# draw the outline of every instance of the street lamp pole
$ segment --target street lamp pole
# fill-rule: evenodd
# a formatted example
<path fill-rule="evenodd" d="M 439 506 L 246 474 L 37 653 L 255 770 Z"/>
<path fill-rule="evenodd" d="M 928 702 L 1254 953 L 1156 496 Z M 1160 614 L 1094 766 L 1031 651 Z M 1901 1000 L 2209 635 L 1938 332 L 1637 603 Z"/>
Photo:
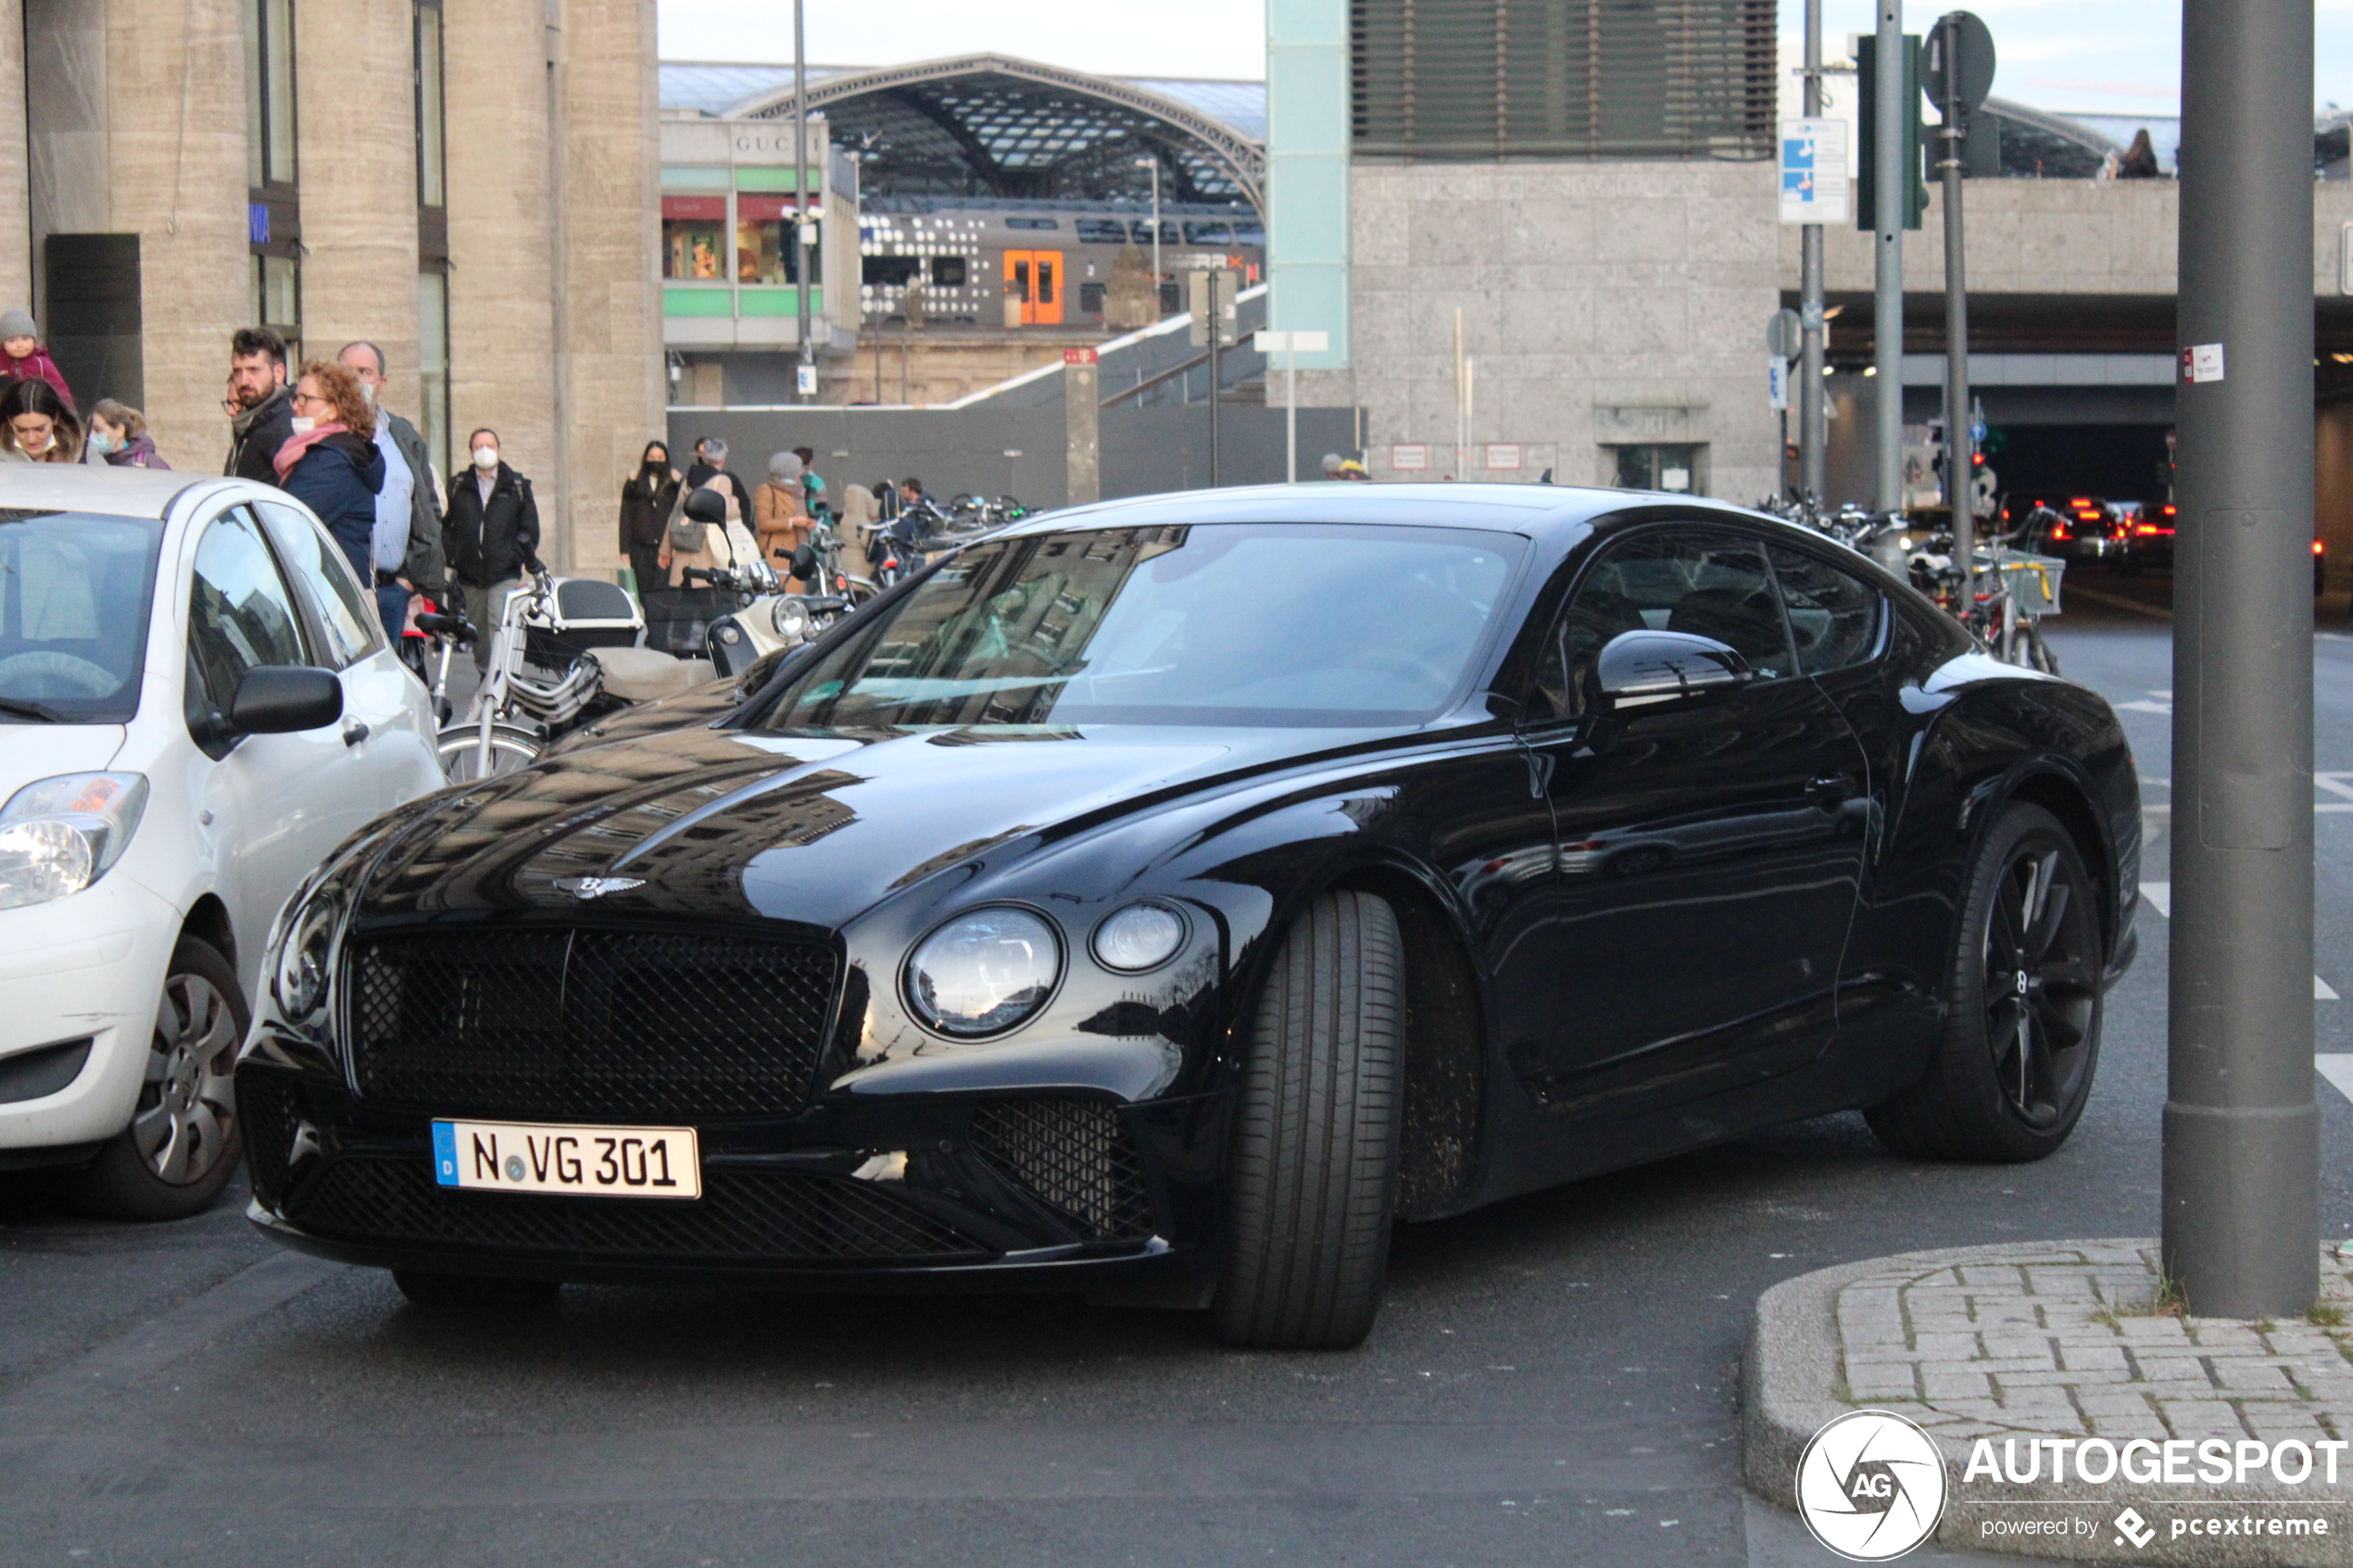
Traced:
<path fill-rule="evenodd" d="M 1952 559 L 1962 569 L 1962 615 L 1975 625 L 1974 441 L 1969 374 L 1963 200 L 1968 104 L 1964 68 L 1963 13 L 1954 12 L 1938 19 L 1936 40 L 1942 62 L 1943 92 L 1936 166 L 1941 177 L 1946 300 L 1945 488 L 1953 534 Z"/>
<path fill-rule="evenodd" d="M 1863 132 L 1874 138 L 1875 290 L 1874 320 L 1875 420 L 1875 505 L 1884 512 L 1903 507 L 1902 451 L 1904 302 L 1902 240 L 1906 221 L 1909 179 L 1904 157 L 1907 77 L 1901 0 L 1877 0 L 1873 125 Z"/>
<path fill-rule="evenodd" d="M 793 125 L 797 168 L 793 236 L 797 267 L 796 274 L 798 362 L 794 400 L 804 403 L 812 401 L 814 360 L 812 330 L 810 216 L 810 170 L 807 142 L 804 0 L 794 0 L 794 29 L 795 40 Z"/>
<path fill-rule="evenodd" d="M 1824 372 L 1825 346 L 1823 232 L 1821 224 L 1806 224 L 1801 227 L 1801 320 L 1802 342 L 1799 396 L 1800 487 L 1818 503 L 1826 499 L 1826 436 Z M 1804 116 L 1818 119 L 1822 114 L 1822 0 L 1806 0 L 1803 92 Z"/>
<path fill-rule="evenodd" d="M 1137 166 L 1149 169 L 1151 174 L 1151 230 L 1153 295 L 1153 317 L 1156 321 L 1164 315 L 1161 290 L 1163 279 L 1162 267 L 1161 229 L 1160 165 L 1157 156 L 1137 159 Z"/>
<path fill-rule="evenodd" d="M 2178 529 L 2174 638 L 2169 1092 L 2163 1121 L 2163 1264 L 2195 1313 L 2251 1318 L 2300 1314 L 2317 1296 L 2319 1119 L 2314 1097 L 2312 621 L 2309 553 L 2314 516 L 2311 115 L 2314 36 L 2313 0 L 2185 0 L 2183 14 L 2183 148 L 2179 232 Z"/>

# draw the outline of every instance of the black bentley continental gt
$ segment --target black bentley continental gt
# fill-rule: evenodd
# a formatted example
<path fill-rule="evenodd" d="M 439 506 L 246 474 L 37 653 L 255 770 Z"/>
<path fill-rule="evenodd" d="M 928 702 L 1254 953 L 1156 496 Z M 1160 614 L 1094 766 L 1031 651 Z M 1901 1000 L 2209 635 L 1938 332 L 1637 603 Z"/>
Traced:
<path fill-rule="evenodd" d="M 737 1281 L 799 1288 L 995 1287 L 1203 1310 L 1219 1336 L 1256 1346 L 1353 1345 L 1375 1320 L 1392 1221 L 1428 1220 L 1817 1113 L 1857 1107 L 1894 1149 L 1934 1158 L 2023 1161 L 2060 1146 L 2092 1088 L 2105 991 L 2134 952 L 2140 811 L 2135 769 L 2111 708 L 2084 688 L 1994 661 L 1906 585 L 1841 546 L 1766 518 L 1690 498 L 1537 487 L 1310 485 L 1144 497 L 1045 515 L 946 558 L 802 650 L 715 721 L 598 741 L 402 808 L 346 845 L 288 904 L 236 1085 L 259 1225 L 305 1251 L 387 1269 L 418 1303 L 478 1307 L 543 1298 L 560 1281 Z"/>

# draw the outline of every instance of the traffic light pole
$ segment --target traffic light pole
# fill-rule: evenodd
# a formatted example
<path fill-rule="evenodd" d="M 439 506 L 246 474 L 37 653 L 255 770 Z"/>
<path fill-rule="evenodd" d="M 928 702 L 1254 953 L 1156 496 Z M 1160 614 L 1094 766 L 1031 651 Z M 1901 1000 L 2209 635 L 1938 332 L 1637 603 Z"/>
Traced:
<path fill-rule="evenodd" d="M 2183 163 L 2179 229 L 2178 526 L 2174 658 L 2169 1092 L 2163 1121 L 2163 1262 L 2194 1313 L 2254 1318 L 2301 1313 L 2318 1293 L 2318 1113 L 2314 1098 L 2311 558 L 2314 495 L 2310 123 L 2313 85 L 2313 0 L 2184 0 L 2183 46 Z"/>
<path fill-rule="evenodd" d="M 1873 334 L 1876 391 L 1874 444 L 1875 503 L 1880 510 L 1898 510 L 1903 505 L 1902 445 L 1903 402 L 1902 370 L 1904 322 L 1902 237 L 1906 222 L 1908 180 L 1904 157 L 1906 73 L 1901 0 L 1878 0 L 1874 70 L 1874 124 L 1865 132 L 1874 138 L 1875 304 Z"/>
<path fill-rule="evenodd" d="M 1944 96 L 1939 137 L 1946 304 L 1945 486 L 1953 533 L 1953 559 L 1963 571 L 1961 615 L 1967 623 L 1975 625 L 1974 448 L 1969 377 L 1963 211 L 1964 142 L 1969 110 L 1965 94 L 1960 13 L 1950 13 L 1937 23 L 1937 44 L 1943 62 Z"/>
<path fill-rule="evenodd" d="M 1801 226 L 1801 353 L 1798 399 L 1801 489 L 1818 504 L 1826 500 L 1825 346 L 1823 230 L 1819 223 Z M 1822 0 L 1806 0 L 1803 103 L 1806 118 L 1818 119 L 1822 111 Z"/>

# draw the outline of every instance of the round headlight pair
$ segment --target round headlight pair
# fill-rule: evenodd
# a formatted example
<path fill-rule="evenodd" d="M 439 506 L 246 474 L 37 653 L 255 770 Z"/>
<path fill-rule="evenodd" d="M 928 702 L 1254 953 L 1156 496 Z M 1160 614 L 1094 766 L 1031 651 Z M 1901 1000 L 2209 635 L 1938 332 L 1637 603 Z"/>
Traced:
<path fill-rule="evenodd" d="M 1036 1013 L 1051 997 L 1060 977 L 1063 960 L 1061 939 L 1051 922 L 1038 912 L 1010 905 L 970 910 L 943 923 L 916 947 L 907 961 L 904 988 L 908 1004 L 924 1026 L 949 1036 L 977 1038 L 1007 1032 Z M 1090 946 L 1095 959 L 1107 969 L 1123 973 L 1139 973 L 1166 963 L 1182 948 L 1189 931 L 1183 914 L 1169 905 L 1149 902 L 1127 905 L 1097 925 Z"/>

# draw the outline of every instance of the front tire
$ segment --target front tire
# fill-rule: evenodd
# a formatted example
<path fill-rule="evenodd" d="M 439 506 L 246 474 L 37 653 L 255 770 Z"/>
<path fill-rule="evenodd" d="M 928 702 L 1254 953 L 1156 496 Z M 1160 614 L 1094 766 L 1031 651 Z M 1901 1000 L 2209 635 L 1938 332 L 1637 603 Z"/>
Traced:
<path fill-rule="evenodd" d="M 77 1180 L 77 1196 L 92 1211 L 137 1222 L 190 1218 L 211 1209 L 232 1178 L 240 1155 L 232 1071 L 250 1019 L 233 968 L 202 939 L 183 935 L 175 946 L 163 985 L 144 1080 L 130 1125 L 107 1143 Z"/>
<path fill-rule="evenodd" d="M 1865 1113 L 1881 1141 L 1899 1153 L 1952 1160 L 2014 1163 L 2045 1158 L 2065 1142 L 2089 1098 L 2099 1046 L 2105 956 L 2096 888 L 2063 824 L 2042 807 L 2013 802 L 1992 823 L 1972 869 L 1947 983 L 1946 1019 L 1935 1056 L 1919 1084 Z"/>
<path fill-rule="evenodd" d="M 1242 1080 L 1227 1173 L 1227 1260 L 1209 1319 L 1213 1333 L 1230 1344 L 1285 1348 L 1350 1348 L 1363 1341 L 1378 1314 L 1385 1273 L 1397 1161 L 1403 1027 L 1403 949 L 1394 913 L 1385 901 L 1363 892 L 1337 891 L 1316 898 L 1285 937 L 1257 1004 Z"/>

